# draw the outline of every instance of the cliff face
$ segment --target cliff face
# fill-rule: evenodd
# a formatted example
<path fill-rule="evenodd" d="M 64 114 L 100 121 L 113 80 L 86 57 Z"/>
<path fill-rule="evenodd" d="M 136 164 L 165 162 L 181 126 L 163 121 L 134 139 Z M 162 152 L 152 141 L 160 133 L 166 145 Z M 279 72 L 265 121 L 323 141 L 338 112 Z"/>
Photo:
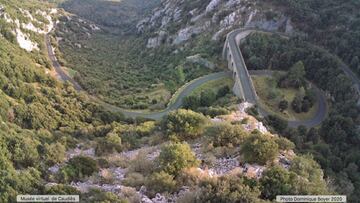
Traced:
<path fill-rule="evenodd" d="M 283 15 L 282 11 L 255 0 L 205 0 L 207 1 L 195 0 L 191 1 L 187 0 L 163 0 L 160 6 L 156 7 L 148 16 L 138 22 L 136 26 L 138 33 L 151 33 L 151 37 L 148 38 L 147 48 L 153 48 L 165 43 L 174 45 L 178 45 L 186 42 L 193 37 L 206 33 L 212 35 L 212 40 L 219 40 L 231 30 L 235 28 L 247 26 L 253 26 L 268 30 L 274 30 L 292 32 L 293 28 L 290 18 Z"/>
<path fill-rule="evenodd" d="M 19 46 L 29 52 L 32 51 L 36 51 L 40 50 L 42 41 L 41 39 L 41 35 L 49 33 L 53 28 L 55 23 L 53 18 L 57 15 L 57 9 L 51 8 L 47 4 L 42 5 L 38 2 L 34 1 L 29 4 L 21 4 L 17 2 L 14 2 L 10 4 L 6 1 L 2 2 L 0 0 L 0 14 L 1 24 L 0 28 L 3 36 L 10 41 L 14 41 L 18 43 Z"/>

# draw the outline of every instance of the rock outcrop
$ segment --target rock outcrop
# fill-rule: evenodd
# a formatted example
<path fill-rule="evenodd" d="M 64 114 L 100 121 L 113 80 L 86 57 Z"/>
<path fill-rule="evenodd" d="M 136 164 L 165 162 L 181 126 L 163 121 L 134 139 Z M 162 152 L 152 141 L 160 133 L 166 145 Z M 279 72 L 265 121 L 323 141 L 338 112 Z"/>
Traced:
<path fill-rule="evenodd" d="M 213 70 L 214 68 L 215 70 L 215 64 L 212 62 L 208 60 L 203 58 L 200 54 L 195 54 L 197 55 L 189 56 L 186 58 L 186 61 L 191 63 L 198 64 L 205 67 Z"/>
<path fill-rule="evenodd" d="M 257 27 L 262 29 L 274 31 L 279 30 L 285 31 L 291 33 L 293 29 L 291 22 L 287 17 L 282 14 L 281 10 L 272 9 L 258 6 L 256 1 L 252 0 L 209 0 L 206 2 L 198 0 L 194 0 L 193 7 L 185 6 L 184 1 L 180 0 L 163 0 L 160 7 L 154 9 L 152 13 L 137 23 L 137 31 L 140 33 L 151 30 L 155 33 L 155 37 L 149 37 L 147 45 L 148 48 L 154 48 L 159 46 L 163 43 L 171 44 L 174 46 L 178 46 L 188 42 L 193 37 L 204 34 L 211 34 L 213 40 L 218 40 L 229 31 L 242 26 Z M 268 19 L 266 12 L 273 12 L 275 17 Z M 167 33 L 167 35 L 161 35 L 160 31 Z"/>

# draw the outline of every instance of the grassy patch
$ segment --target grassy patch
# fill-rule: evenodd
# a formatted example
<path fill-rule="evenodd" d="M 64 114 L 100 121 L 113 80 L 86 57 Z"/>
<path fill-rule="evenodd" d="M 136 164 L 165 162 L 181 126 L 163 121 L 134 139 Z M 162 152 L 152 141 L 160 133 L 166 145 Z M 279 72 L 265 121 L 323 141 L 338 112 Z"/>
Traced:
<path fill-rule="evenodd" d="M 226 86 L 232 87 L 234 84 L 234 82 L 232 78 L 226 77 L 227 78 L 222 78 L 220 79 L 207 82 L 196 88 L 191 94 L 193 96 L 200 96 L 201 92 L 206 91 L 212 91 L 216 92 L 221 88 L 225 86 Z"/>
<path fill-rule="evenodd" d="M 276 82 L 272 77 L 268 76 L 251 76 L 256 90 L 260 100 L 259 104 L 266 110 L 275 114 L 285 119 L 290 120 L 305 120 L 309 119 L 313 117 L 317 111 L 317 105 L 318 107 L 317 101 L 313 106 L 308 112 L 304 113 L 296 113 L 291 107 L 291 103 L 296 95 L 304 95 L 306 91 L 302 88 L 298 89 L 290 88 L 281 88 L 277 87 Z M 289 107 L 285 111 L 281 112 L 278 106 L 281 100 L 285 100 L 289 102 Z"/>

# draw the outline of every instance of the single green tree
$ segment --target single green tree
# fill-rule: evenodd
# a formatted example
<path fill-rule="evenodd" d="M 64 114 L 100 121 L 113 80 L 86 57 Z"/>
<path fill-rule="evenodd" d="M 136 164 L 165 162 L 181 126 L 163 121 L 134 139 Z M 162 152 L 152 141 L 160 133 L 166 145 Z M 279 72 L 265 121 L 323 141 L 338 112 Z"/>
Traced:
<path fill-rule="evenodd" d="M 291 86 L 297 88 L 298 88 L 304 85 L 305 79 L 305 74 L 306 74 L 304 65 L 302 61 L 298 61 L 300 62 L 295 63 L 290 69 L 287 75 L 287 79 Z"/>
<path fill-rule="evenodd" d="M 260 180 L 262 195 L 265 199 L 267 199 L 271 200 L 275 199 L 277 195 L 289 195 L 293 193 L 292 180 L 296 177 L 296 173 L 291 173 L 286 170 L 282 167 L 278 166 L 274 166 L 270 168 L 266 170 L 265 170 Z"/>
<path fill-rule="evenodd" d="M 282 110 L 282 112 L 288 108 L 288 104 L 289 105 L 287 100 L 283 100 L 279 102 L 279 108 L 281 112 Z"/>

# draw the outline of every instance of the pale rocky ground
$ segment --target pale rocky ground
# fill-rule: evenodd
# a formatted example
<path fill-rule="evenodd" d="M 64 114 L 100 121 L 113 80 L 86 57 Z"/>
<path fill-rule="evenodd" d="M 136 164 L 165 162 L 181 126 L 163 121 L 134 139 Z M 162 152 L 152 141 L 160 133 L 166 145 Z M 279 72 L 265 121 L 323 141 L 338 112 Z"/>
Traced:
<path fill-rule="evenodd" d="M 153 203 L 174 202 L 188 191 L 187 187 L 182 187 L 180 191 L 176 193 L 166 197 L 158 193 L 155 198 L 152 199 L 145 195 L 146 188 L 143 186 L 140 190 L 122 185 L 122 183 L 129 169 L 130 168 L 114 167 L 110 168 L 103 168 L 96 174 L 82 182 L 72 182 L 70 185 L 77 188 L 80 192 L 87 192 L 92 188 L 96 188 L 117 194 L 121 197 L 123 197 L 129 194 L 136 198 L 136 201 L 144 203 Z M 241 163 L 241 157 L 238 153 L 230 157 L 213 157 L 210 164 L 205 165 L 195 169 L 201 176 L 212 177 L 222 176 L 228 174 L 236 174 L 241 173 L 252 178 L 260 178 L 266 167 L 255 164 Z M 213 122 L 222 122 L 241 121 L 246 118 L 248 119 L 247 124 L 243 124 L 244 128 L 250 132 L 256 129 L 264 133 L 268 132 L 266 128 L 263 124 L 245 112 L 245 109 L 252 105 L 247 103 L 241 103 L 237 111 L 233 112 L 229 115 L 221 116 L 212 119 Z M 144 154 L 146 159 L 150 161 L 154 161 L 160 153 L 161 144 L 156 146 L 147 146 L 137 149 L 114 154 L 107 156 L 107 157 L 110 162 L 117 159 L 131 161 L 136 159 L 140 154 Z M 94 148 L 87 148 L 82 145 L 78 145 L 75 149 L 67 151 L 66 160 L 63 164 L 53 166 L 48 170 L 53 174 L 57 172 L 70 158 L 81 155 L 96 158 Z M 282 151 L 275 161 L 285 168 L 289 167 L 292 159 L 295 155 L 293 151 Z M 205 160 L 207 156 L 208 156 L 204 150 L 203 142 L 196 141 L 190 144 L 190 146 L 198 160 Z M 103 183 L 102 178 L 111 177 L 111 183 Z M 53 185 L 57 183 L 49 183 L 48 186 Z M 234 150 L 239 151 L 239 149 Z"/>
<path fill-rule="evenodd" d="M 38 10 L 37 9 L 36 14 L 40 15 L 46 19 L 49 22 L 45 24 L 45 23 L 38 20 L 27 10 L 22 10 L 24 9 L 19 8 L 19 11 L 31 22 L 25 23 L 19 21 L 21 20 L 12 18 L 5 12 L 0 12 L 0 18 L 2 18 L 8 23 L 15 25 L 15 30 L 14 28 L 13 32 L 16 36 L 17 41 L 20 47 L 24 49 L 29 52 L 33 51 L 34 50 L 39 50 L 39 46 L 36 42 L 32 41 L 29 34 L 23 31 L 25 31 L 25 30 L 34 32 L 38 34 L 46 34 L 50 32 L 53 28 L 54 27 L 54 23 L 51 16 L 57 13 L 57 9 L 49 9 L 47 12 Z M 41 25 L 41 27 L 37 27 L 33 24 Z"/>

